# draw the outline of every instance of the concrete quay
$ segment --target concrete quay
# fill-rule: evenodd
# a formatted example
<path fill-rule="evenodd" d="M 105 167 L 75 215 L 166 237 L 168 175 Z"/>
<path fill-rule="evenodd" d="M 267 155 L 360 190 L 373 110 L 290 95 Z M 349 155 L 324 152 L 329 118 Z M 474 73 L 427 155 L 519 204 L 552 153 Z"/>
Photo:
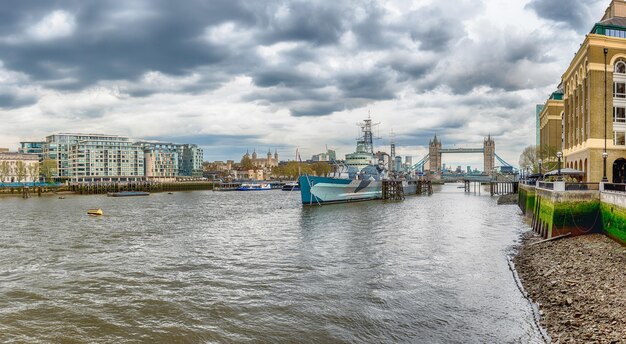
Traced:
<path fill-rule="evenodd" d="M 606 183 L 568 183 L 561 181 L 555 182 L 537 182 L 531 185 L 520 183 L 518 205 L 532 225 L 534 231 L 546 239 L 552 238 L 563 235 L 570 235 L 574 236 L 593 233 L 602 233 L 626 246 L 626 185 Z"/>

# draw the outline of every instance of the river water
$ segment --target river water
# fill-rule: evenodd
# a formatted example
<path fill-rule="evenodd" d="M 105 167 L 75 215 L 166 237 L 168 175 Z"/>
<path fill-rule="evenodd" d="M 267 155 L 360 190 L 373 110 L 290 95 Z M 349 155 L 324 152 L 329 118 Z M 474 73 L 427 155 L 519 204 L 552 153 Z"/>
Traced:
<path fill-rule="evenodd" d="M 246 342 L 275 343 L 455 343 L 540 343 L 540 334 L 533 324 L 532 310 L 517 288 L 506 260 L 522 231 L 528 230 L 516 206 L 497 206 L 494 197 L 465 194 L 454 185 L 445 185 L 429 197 L 410 197 L 402 202 L 369 202 L 301 208 L 298 192 L 188 192 L 152 194 L 148 197 L 110 198 L 103 196 L 80 196 L 0 199 L 0 342 L 217 343 Z M 86 216 L 87 208 L 102 208 L 106 214 L 101 217 Z"/>

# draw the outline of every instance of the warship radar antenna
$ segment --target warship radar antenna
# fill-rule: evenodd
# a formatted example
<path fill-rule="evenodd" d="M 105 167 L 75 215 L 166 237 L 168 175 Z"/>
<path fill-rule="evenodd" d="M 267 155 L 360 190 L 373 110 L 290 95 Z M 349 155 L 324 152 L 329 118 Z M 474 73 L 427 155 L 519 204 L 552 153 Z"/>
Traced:
<path fill-rule="evenodd" d="M 362 136 L 358 140 L 364 142 L 365 151 L 374 155 L 373 142 L 374 139 L 380 139 L 380 137 L 374 137 L 372 132 L 372 128 L 377 126 L 381 123 L 372 123 L 371 115 L 368 111 L 368 118 L 362 122 L 356 124 L 361 128 Z"/>

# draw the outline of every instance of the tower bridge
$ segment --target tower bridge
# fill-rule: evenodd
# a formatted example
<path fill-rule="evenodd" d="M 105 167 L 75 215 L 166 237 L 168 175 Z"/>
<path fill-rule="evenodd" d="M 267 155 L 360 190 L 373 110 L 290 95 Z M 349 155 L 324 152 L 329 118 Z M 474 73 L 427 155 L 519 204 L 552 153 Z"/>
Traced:
<path fill-rule="evenodd" d="M 482 147 L 476 148 L 443 148 L 442 143 L 435 134 L 433 141 L 432 139 L 429 143 L 429 153 L 414 165 L 412 168 L 417 171 L 424 172 L 424 166 L 428 163 L 430 172 L 441 176 L 443 172 L 442 169 L 442 154 L 483 154 L 483 174 L 488 175 L 496 167 L 495 163 L 496 159 L 502 166 L 512 168 L 514 167 L 505 161 L 496 154 L 496 147 L 495 142 L 490 135 L 484 139 Z"/>

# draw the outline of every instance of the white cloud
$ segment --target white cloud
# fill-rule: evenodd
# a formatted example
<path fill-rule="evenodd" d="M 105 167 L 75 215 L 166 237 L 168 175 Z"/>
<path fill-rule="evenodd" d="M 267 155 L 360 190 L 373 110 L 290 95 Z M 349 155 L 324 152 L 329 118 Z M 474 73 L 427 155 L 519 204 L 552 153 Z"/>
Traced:
<path fill-rule="evenodd" d="M 56 10 L 43 18 L 27 30 L 27 35 L 36 40 L 51 40 L 71 36 L 74 32 L 76 25 L 75 19 L 73 15 L 63 10 Z"/>
<path fill-rule="evenodd" d="M 126 7 L 98 22 L 99 26 L 83 29 L 83 22 L 69 10 L 53 10 L 27 29 L 19 25 L 12 34 L 0 38 L 0 59 L 4 60 L 2 43 L 18 42 L 17 38 L 51 44 L 45 41 L 87 33 L 106 42 L 101 61 L 97 53 L 81 55 L 95 60 L 93 65 L 80 60 L 55 60 L 56 49 L 44 58 L 30 56 L 29 66 L 36 64 L 41 80 L 17 67 L 11 71 L 8 63 L 0 64 L 0 87 L 11 92 L 4 102 L 16 104 L 34 97 L 33 103 L 17 108 L 0 109 L 0 146 L 16 147 L 18 140 L 40 138 L 57 131 L 98 131 L 136 137 L 181 137 L 199 135 L 241 135 L 255 138 L 237 143 L 251 148 L 284 147 L 281 156 L 290 157 L 298 145 L 303 157 L 321 152 L 327 144 L 342 155 L 353 150 L 358 128 L 354 124 L 367 116 L 368 109 L 381 125 L 379 134 L 386 136 L 392 128 L 401 142 L 397 150 L 400 155 L 412 155 L 416 161 L 427 153 L 428 137 L 435 133 L 448 145 L 478 146 L 489 132 L 496 137 L 498 155 L 515 164 L 523 146 L 534 143 L 534 105 L 542 103 L 556 85 L 584 35 L 540 17 L 525 5 L 530 1 L 472 0 L 437 1 L 381 0 L 370 7 L 354 2 L 355 11 L 341 16 L 342 24 L 363 23 L 364 27 L 352 26 L 337 35 L 337 40 L 319 38 L 310 29 L 298 31 L 298 24 L 288 21 L 298 8 L 285 5 L 265 17 L 262 10 L 256 11 L 245 25 L 233 18 L 219 18 L 218 22 L 203 22 L 204 17 L 177 19 L 155 6 Z M 158 43 L 175 36 L 175 43 L 186 42 L 173 34 L 184 32 L 184 38 L 205 50 L 185 60 L 185 44 L 150 45 L 147 54 L 124 55 L 124 49 L 135 51 L 152 32 L 159 32 Z M 316 105 L 336 111 L 323 117 L 295 117 L 290 115 L 290 108 L 310 109 Z M 370 93 L 390 91 L 393 97 L 362 97 L 370 81 L 385 87 Z M 134 35 L 113 36 L 121 22 L 135 25 Z M 202 62 L 217 48 L 224 48 L 224 59 L 214 64 Z M 194 20 L 201 21 L 192 30 L 184 25 Z M 377 5 L 388 10 L 372 17 Z M 268 28 L 282 29 L 280 40 Z M 238 156 L 216 155 L 208 159 L 238 158 Z M 386 149 L 388 141 L 384 138 L 376 146 Z M 473 165 L 481 166 L 482 157 L 477 156 Z M 341 97 L 352 90 L 357 97 Z M 82 75 L 91 75 L 92 79 L 85 81 Z M 256 83 L 265 76 L 265 84 Z M 157 25 L 166 21 L 165 29 Z M 245 96 L 258 93 L 258 98 Z"/>

